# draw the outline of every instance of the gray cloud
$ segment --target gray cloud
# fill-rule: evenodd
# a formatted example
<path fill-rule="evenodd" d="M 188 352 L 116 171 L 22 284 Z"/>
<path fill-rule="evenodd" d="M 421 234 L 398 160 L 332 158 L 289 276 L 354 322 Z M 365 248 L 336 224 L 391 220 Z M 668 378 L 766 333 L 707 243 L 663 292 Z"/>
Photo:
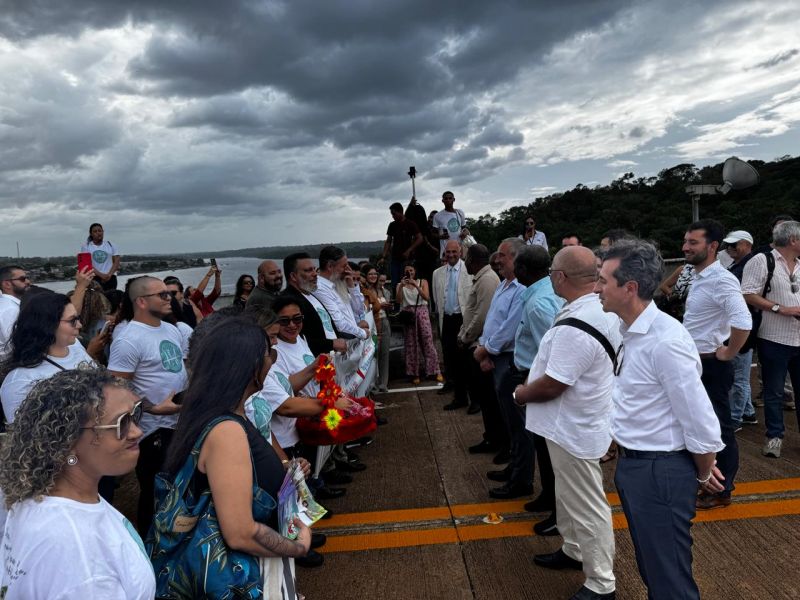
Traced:
<path fill-rule="evenodd" d="M 756 64 L 754 68 L 759 68 L 768 69 L 791 59 L 799 53 L 800 53 L 800 49 L 795 48 L 787 50 L 777 54 L 768 60 Z"/>

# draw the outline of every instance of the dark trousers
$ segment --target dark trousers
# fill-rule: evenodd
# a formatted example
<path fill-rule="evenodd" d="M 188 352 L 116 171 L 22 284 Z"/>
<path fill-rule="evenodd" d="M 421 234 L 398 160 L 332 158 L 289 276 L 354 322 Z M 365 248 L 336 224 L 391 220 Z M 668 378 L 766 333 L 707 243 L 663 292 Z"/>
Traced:
<path fill-rule="evenodd" d="M 404 260 L 401 258 L 397 259 L 392 257 L 390 264 L 390 271 L 389 275 L 391 279 L 392 285 L 391 289 L 393 298 L 394 298 L 396 292 L 397 286 L 402 280 L 404 269 Z"/>
<path fill-rule="evenodd" d="M 528 435 L 525 426 L 525 409 L 516 405 L 512 396 L 516 386 L 520 383 L 518 373 L 513 364 L 513 352 L 499 354 L 493 358 L 495 365 L 494 373 L 499 406 L 509 435 L 511 456 L 509 466 L 511 473 L 508 485 L 531 485 L 533 480 L 534 458 L 534 449 L 532 437 Z"/>
<path fill-rule="evenodd" d="M 649 600 L 699 600 L 700 595 L 692 574 L 692 540 L 690 530 L 696 510 L 697 483 L 695 466 L 690 453 L 683 453 L 651 459 L 620 457 L 616 469 L 615 482 L 629 527 L 640 575 L 647 588 Z"/>
<path fill-rule="evenodd" d="M 151 433 L 140 442 L 139 447 L 140 453 L 135 470 L 140 489 L 140 494 L 137 509 L 137 530 L 142 538 L 145 538 L 153 520 L 155 504 L 154 484 L 156 475 L 161 471 L 173 433 L 173 429 L 161 428 Z"/>
<path fill-rule="evenodd" d="M 112 275 L 108 281 L 101 282 L 101 287 L 104 291 L 117 290 L 118 283 L 116 275 Z"/>
<path fill-rule="evenodd" d="M 732 409 L 730 397 L 730 391 L 733 385 L 734 373 L 733 363 L 720 361 L 712 357 L 701 359 L 703 372 L 701 378 L 720 424 L 722 441 L 726 446 L 716 457 L 718 467 L 725 478 L 724 482 L 725 490 L 719 494 L 729 498 L 734 488 L 734 482 L 739 466 L 739 456 L 738 445 L 735 434 L 735 427 L 732 417 Z"/>
<path fill-rule="evenodd" d="M 796 395 L 800 389 L 800 348 L 777 343 L 768 340 L 758 339 L 758 354 L 762 367 L 764 409 L 767 438 L 783 438 L 785 429 L 783 411 L 784 385 L 787 371 L 790 377 Z M 798 423 L 800 426 L 800 398 L 796 398 L 796 410 Z"/>
<path fill-rule="evenodd" d="M 469 370 L 470 374 L 469 389 L 469 395 L 473 402 L 478 401 L 480 405 L 484 426 L 483 439 L 501 449 L 509 448 L 509 437 L 500 411 L 496 394 L 492 372 L 482 372 L 479 364 L 474 358 L 472 351 L 469 351 Z"/>
<path fill-rule="evenodd" d="M 454 402 L 460 404 L 466 404 L 468 397 L 467 386 L 468 378 L 463 368 L 464 353 L 458 346 L 458 335 L 464 319 L 461 314 L 446 315 L 444 313 L 441 332 L 441 340 L 446 380 L 454 386 L 455 395 Z"/>

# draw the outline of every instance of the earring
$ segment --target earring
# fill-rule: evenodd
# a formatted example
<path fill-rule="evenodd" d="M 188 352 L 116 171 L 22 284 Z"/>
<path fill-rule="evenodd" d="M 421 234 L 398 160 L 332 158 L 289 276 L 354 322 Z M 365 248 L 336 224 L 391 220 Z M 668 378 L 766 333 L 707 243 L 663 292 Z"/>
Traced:
<path fill-rule="evenodd" d="M 69 454 L 66 460 L 66 461 L 69 466 L 73 466 L 77 465 L 78 461 L 78 457 L 73 454 Z"/>

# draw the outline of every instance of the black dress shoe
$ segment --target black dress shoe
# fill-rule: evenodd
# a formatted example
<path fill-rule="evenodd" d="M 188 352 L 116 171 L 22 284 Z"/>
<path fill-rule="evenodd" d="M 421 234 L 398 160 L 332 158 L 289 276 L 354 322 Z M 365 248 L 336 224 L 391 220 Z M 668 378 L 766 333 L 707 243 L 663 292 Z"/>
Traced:
<path fill-rule="evenodd" d="M 359 461 L 335 461 L 336 469 L 341 471 L 348 472 L 359 472 L 364 470 L 368 467 L 364 464 Z"/>
<path fill-rule="evenodd" d="M 615 600 L 615 590 L 609 593 L 603 594 L 598 593 L 591 590 L 584 585 L 579 591 L 570 598 L 570 600 Z"/>
<path fill-rule="evenodd" d="M 489 496 L 498 499 L 512 499 L 529 495 L 533 493 L 533 486 L 530 484 L 512 484 L 506 483 L 508 484 L 489 490 Z"/>
<path fill-rule="evenodd" d="M 538 536 L 555 536 L 560 535 L 557 526 L 556 516 L 554 512 L 550 516 L 534 525 L 533 530 Z"/>
<path fill-rule="evenodd" d="M 343 496 L 347 491 L 343 488 L 331 488 L 325 485 L 316 490 L 314 493 L 315 498 L 323 500 L 332 499 L 337 498 Z"/>
<path fill-rule="evenodd" d="M 458 402 L 454 401 L 448 404 L 446 404 L 443 408 L 443 410 L 447 411 L 451 411 L 468 406 L 466 402 Z"/>
<path fill-rule="evenodd" d="M 538 497 L 524 504 L 524 509 L 529 512 L 552 512 L 555 508 L 555 502 L 551 499 L 546 498 L 541 493 Z"/>
<path fill-rule="evenodd" d="M 503 450 L 499 451 L 493 459 L 493 463 L 497 465 L 509 463 L 511 457 L 510 452 L 507 448 Z"/>
<path fill-rule="evenodd" d="M 481 410 L 480 405 L 476 404 L 470 404 L 470 405 L 467 411 L 467 414 L 470 415 L 479 413 Z"/>
<path fill-rule="evenodd" d="M 479 443 L 469 447 L 468 452 L 472 454 L 489 453 L 493 453 L 497 452 L 498 448 L 493 444 L 485 440 L 484 440 Z"/>
<path fill-rule="evenodd" d="M 324 556 L 314 550 L 309 550 L 308 554 L 304 557 L 296 558 L 295 560 L 295 564 L 302 567 L 309 568 L 313 568 L 321 566 L 324 562 Z"/>
<path fill-rule="evenodd" d="M 325 545 L 327 539 L 326 535 L 322 533 L 312 532 L 311 537 L 311 543 L 310 545 L 311 549 L 315 549 Z"/>
<path fill-rule="evenodd" d="M 444 384 L 442 388 L 440 388 L 437 392 L 438 395 L 444 395 L 448 393 L 454 389 L 454 385 L 450 382 L 449 381 Z"/>
<path fill-rule="evenodd" d="M 567 569 L 582 570 L 582 562 L 568 557 L 561 548 L 555 552 L 547 554 L 534 555 L 534 563 L 539 566 L 550 569 L 559 570 Z"/>
<path fill-rule="evenodd" d="M 340 485 L 345 484 L 352 483 L 354 477 L 343 472 L 342 472 L 335 469 L 330 471 L 324 472 L 322 473 L 322 477 L 326 484 L 333 485 Z"/>
<path fill-rule="evenodd" d="M 505 482 L 509 481 L 511 474 L 511 469 L 507 468 L 502 469 L 490 471 L 486 474 L 487 478 L 493 481 L 501 482 Z"/>

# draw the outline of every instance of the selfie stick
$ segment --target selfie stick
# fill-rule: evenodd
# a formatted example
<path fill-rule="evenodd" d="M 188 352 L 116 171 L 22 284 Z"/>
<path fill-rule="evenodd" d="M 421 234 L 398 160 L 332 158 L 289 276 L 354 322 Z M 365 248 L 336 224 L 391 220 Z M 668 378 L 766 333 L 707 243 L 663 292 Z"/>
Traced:
<path fill-rule="evenodd" d="M 411 179 L 412 185 L 412 196 L 415 197 L 415 182 L 416 170 L 414 166 L 410 166 L 408 174 Z"/>

